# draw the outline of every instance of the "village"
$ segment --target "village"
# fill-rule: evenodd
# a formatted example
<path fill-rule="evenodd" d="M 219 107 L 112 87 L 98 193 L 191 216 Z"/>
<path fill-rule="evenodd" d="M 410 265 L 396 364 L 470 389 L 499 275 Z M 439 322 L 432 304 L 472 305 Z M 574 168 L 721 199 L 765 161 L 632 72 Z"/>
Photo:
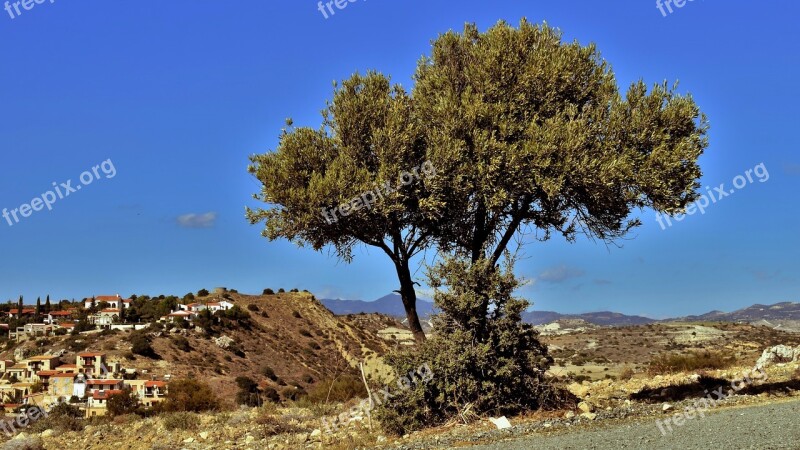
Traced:
<path fill-rule="evenodd" d="M 106 353 L 87 349 L 78 353 L 73 360 L 63 361 L 64 350 L 53 352 L 49 350 L 32 356 L 20 351 L 14 351 L 14 359 L 0 359 L 0 399 L 6 416 L 10 417 L 31 407 L 43 408 L 65 402 L 80 409 L 86 418 L 106 415 L 109 397 L 129 391 L 137 397 L 142 407 L 149 408 L 165 400 L 168 394 L 169 374 L 157 379 L 138 369 L 122 358 L 108 358 Z M 119 294 L 111 296 L 102 295 L 84 299 L 83 303 L 61 302 L 56 310 L 50 306 L 49 297 L 44 308 L 38 301 L 35 308 L 23 306 L 22 301 L 4 314 L 7 323 L 0 323 L 0 329 L 7 332 L 7 343 L 20 344 L 28 340 L 70 335 L 89 335 L 109 330 L 134 331 L 149 328 L 152 323 L 138 319 L 136 323 L 128 323 L 126 316 L 133 306 L 134 298 L 123 298 Z M 155 322 L 163 324 L 188 323 L 205 310 L 212 313 L 233 308 L 234 304 L 224 299 L 218 301 L 196 302 L 185 304 L 177 303 L 174 310 L 157 318 Z"/>

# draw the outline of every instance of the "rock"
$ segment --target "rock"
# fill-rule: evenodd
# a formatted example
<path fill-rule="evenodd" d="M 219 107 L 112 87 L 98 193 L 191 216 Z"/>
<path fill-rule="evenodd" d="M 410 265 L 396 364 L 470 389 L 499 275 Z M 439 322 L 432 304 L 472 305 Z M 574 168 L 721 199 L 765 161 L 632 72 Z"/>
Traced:
<path fill-rule="evenodd" d="M 194 438 L 190 437 L 188 438 L 183 440 L 183 443 L 192 443 L 196 440 Z"/>
<path fill-rule="evenodd" d="M 580 415 L 580 416 L 589 420 L 595 420 L 597 416 L 597 414 L 590 412 L 585 412 Z"/>
<path fill-rule="evenodd" d="M 246 434 L 245 441 L 248 445 L 249 444 L 255 441 L 255 437 L 249 434 L 247 436 Z"/>
<path fill-rule="evenodd" d="M 13 438 L 13 440 L 22 440 L 27 438 L 28 437 L 26 433 L 24 432 L 20 432 L 18 435 Z"/>
<path fill-rule="evenodd" d="M 41 433 L 41 437 L 43 437 L 44 438 L 53 436 L 54 432 L 55 431 L 51 429 L 47 429 Z"/>
<path fill-rule="evenodd" d="M 567 411 L 564 416 L 565 419 L 571 419 L 575 417 L 575 412 L 571 411 Z"/>
<path fill-rule="evenodd" d="M 387 438 L 385 436 L 381 435 L 380 434 L 377 438 L 376 442 L 379 443 L 383 443 L 387 441 Z"/>
<path fill-rule="evenodd" d="M 593 406 L 584 401 L 583 401 L 578 404 L 578 409 L 582 411 L 583 412 L 592 412 L 593 410 Z"/>
<path fill-rule="evenodd" d="M 321 439 L 321 435 L 322 433 L 320 429 L 314 429 L 309 436 L 310 439 L 316 441 L 320 440 Z"/>
<path fill-rule="evenodd" d="M 666 403 L 662 405 L 662 412 L 665 413 L 674 410 L 674 406 L 670 404 Z"/>
<path fill-rule="evenodd" d="M 489 422 L 490 421 L 499 429 L 504 429 L 511 428 L 511 425 L 508 419 L 504 416 L 503 416 L 499 418 L 489 418 Z"/>
<path fill-rule="evenodd" d="M 207 440 L 209 436 L 209 433 L 204 431 L 199 433 L 199 437 L 204 440 Z"/>
<path fill-rule="evenodd" d="M 768 367 L 777 363 L 784 363 L 797 361 L 800 357 L 800 346 L 796 347 L 792 347 L 783 345 L 778 345 L 764 350 L 761 356 L 756 363 L 756 368 Z"/>

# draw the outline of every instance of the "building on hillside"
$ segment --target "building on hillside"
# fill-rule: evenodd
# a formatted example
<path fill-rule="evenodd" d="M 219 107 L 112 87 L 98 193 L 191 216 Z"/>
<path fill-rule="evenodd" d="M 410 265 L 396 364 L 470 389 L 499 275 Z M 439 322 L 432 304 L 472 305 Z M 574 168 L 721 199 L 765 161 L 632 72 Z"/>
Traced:
<path fill-rule="evenodd" d="M 76 360 L 77 371 L 84 374 L 88 377 L 94 377 L 98 378 L 108 373 L 105 363 L 106 361 L 106 356 L 104 353 L 88 352 L 84 352 L 77 355 Z"/>
<path fill-rule="evenodd" d="M 211 302 L 207 303 L 207 308 L 213 312 L 223 310 L 228 310 L 233 308 L 234 304 L 225 300 L 217 302 Z"/>
<path fill-rule="evenodd" d="M 185 311 L 176 311 L 160 318 L 159 321 L 163 322 L 167 322 L 171 321 L 173 322 L 178 321 L 182 319 L 187 320 L 191 320 L 197 316 L 197 312 Z"/>
<path fill-rule="evenodd" d="M 88 298 L 84 300 L 84 308 L 89 309 L 100 305 L 100 303 L 105 302 L 108 304 L 109 308 L 118 309 L 122 307 L 129 308 L 132 306 L 133 300 L 131 299 L 122 299 L 119 293 L 114 296 L 107 296 L 103 295 L 92 298 Z"/>
<path fill-rule="evenodd" d="M 71 319 L 73 316 L 73 311 L 66 310 L 62 311 L 52 311 L 44 315 L 43 322 L 46 324 L 54 324 L 59 321 Z"/>
<path fill-rule="evenodd" d="M 88 319 L 90 323 L 99 326 L 106 327 L 111 325 L 119 320 L 120 314 L 120 310 L 113 308 L 108 308 L 102 310 L 95 314 L 91 315 Z"/>
<path fill-rule="evenodd" d="M 12 307 L 12 309 L 6 313 L 8 318 L 18 318 L 19 316 L 19 311 L 17 307 Z M 23 308 L 22 312 L 22 316 L 31 316 L 35 315 L 35 308 Z"/>

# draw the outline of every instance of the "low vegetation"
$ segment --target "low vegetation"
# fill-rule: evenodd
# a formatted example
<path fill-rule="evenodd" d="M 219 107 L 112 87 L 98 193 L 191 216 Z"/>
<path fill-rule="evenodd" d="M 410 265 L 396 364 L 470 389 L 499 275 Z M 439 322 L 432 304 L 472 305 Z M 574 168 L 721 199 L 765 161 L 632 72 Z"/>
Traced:
<path fill-rule="evenodd" d="M 714 370 L 727 368 L 735 363 L 735 357 L 725 355 L 718 352 L 704 351 L 696 351 L 682 354 L 670 353 L 658 355 L 651 360 L 647 372 L 653 375 L 682 372 L 688 372 L 700 370 Z"/>

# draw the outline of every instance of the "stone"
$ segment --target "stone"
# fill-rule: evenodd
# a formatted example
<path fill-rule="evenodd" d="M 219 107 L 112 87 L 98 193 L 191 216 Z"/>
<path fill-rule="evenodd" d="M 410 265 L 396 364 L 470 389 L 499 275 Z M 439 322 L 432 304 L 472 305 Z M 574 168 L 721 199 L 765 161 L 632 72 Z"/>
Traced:
<path fill-rule="evenodd" d="M 567 411 L 564 416 L 565 419 L 571 419 L 575 417 L 575 412 L 571 411 Z"/>
<path fill-rule="evenodd" d="M 585 412 L 580 415 L 580 416 L 589 420 L 595 420 L 597 416 L 597 414 L 590 412 Z"/>
<path fill-rule="evenodd" d="M 183 440 L 183 443 L 192 443 L 196 440 L 194 438 L 190 437 Z"/>
<path fill-rule="evenodd" d="M 583 401 L 578 404 L 578 409 L 583 412 L 593 412 L 593 406 L 584 401 Z"/>
<path fill-rule="evenodd" d="M 774 364 L 792 362 L 797 361 L 800 357 L 800 346 L 794 347 L 783 345 L 778 345 L 764 350 L 761 356 L 757 361 L 755 366 L 758 368 L 768 367 Z"/>
<path fill-rule="evenodd" d="M 53 436 L 54 432 L 55 431 L 51 429 L 47 429 L 41 433 L 41 437 L 43 437 L 44 438 Z"/>
<path fill-rule="evenodd" d="M 209 433 L 205 431 L 199 433 L 199 437 L 204 440 L 207 440 L 209 436 Z"/>
<path fill-rule="evenodd" d="M 490 421 L 499 429 L 504 429 L 511 428 L 512 426 L 509 420 L 504 416 L 503 416 L 499 418 L 489 418 L 489 422 Z"/>
<path fill-rule="evenodd" d="M 674 406 L 670 404 L 666 403 L 665 402 L 662 406 L 662 412 L 665 413 L 674 410 Z"/>

